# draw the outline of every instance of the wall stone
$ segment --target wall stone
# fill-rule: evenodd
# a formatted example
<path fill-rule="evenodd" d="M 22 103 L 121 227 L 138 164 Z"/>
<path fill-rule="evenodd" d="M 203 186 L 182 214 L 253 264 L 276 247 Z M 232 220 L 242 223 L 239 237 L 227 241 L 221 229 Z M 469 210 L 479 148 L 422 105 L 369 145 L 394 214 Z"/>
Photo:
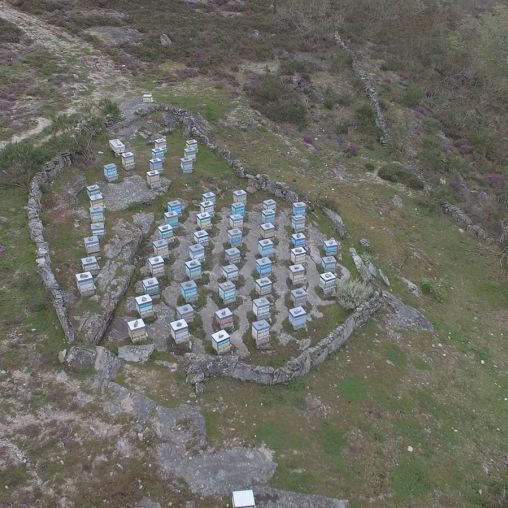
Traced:
<path fill-rule="evenodd" d="M 444 213 L 451 216 L 454 220 L 463 225 L 466 231 L 473 236 L 482 241 L 488 244 L 492 244 L 495 243 L 495 240 L 489 236 L 489 235 L 480 225 L 474 224 L 471 218 L 461 209 L 455 205 L 445 202 L 440 205 Z"/>

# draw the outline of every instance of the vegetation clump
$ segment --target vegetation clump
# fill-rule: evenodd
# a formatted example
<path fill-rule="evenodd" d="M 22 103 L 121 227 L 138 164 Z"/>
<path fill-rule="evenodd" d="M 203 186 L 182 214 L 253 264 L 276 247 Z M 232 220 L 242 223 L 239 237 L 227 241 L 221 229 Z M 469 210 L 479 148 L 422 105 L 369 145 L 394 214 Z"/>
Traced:
<path fill-rule="evenodd" d="M 401 183 L 413 189 L 418 190 L 423 190 L 424 186 L 423 182 L 418 176 L 411 172 L 407 169 L 403 167 L 395 165 L 386 165 L 378 171 L 378 176 L 383 179 L 392 182 L 397 183 Z"/>
<path fill-rule="evenodd" d="M 354 309 L 366 301 L 373 293 L 373 288 L 368 284 L 359 280 L 351 280 L 351 279 L 338 285 L 336 297 L 339 304 L 346 309 L 350 310 Z"/>

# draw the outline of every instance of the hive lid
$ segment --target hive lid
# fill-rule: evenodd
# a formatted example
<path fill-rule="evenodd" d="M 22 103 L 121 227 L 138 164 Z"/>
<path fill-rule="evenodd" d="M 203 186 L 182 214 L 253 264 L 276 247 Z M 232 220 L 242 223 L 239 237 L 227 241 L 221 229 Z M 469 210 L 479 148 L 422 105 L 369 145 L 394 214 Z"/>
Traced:
<path fill-rule="evenodd" d="M 301 264 L 297 264 L 293 265 L 290 265 L 289 270 L 293 273 L 302 272 L 300 271 L 305 271 L 305 269 L 303 265 Z"/>
<path fill-rule="evenodd" d="M 135 330 L 140 329 L 145 327 L 145 323 L 144 323 L 143 319 L 135 319 L 137 320 L 130 321 L 127 323 L 130 330 Z"/>
<path fill-rule="evenodd" d="M 150 257 L 148 260 L 151 265 L 156 264 L 160 264 L 165 262 L 161 256 L 153 256 L 155 257 Z"/>
<path fill-rule="evenodd" d="M 232 316 L 232 312 L 229 308 L 225 307 L 227 308 L 220 309 L 215 312 L 216 316 L 220 318 L 223 318 Z"/>
<path fill-rule="evenodd" d="M 183 329 L 188 327 L 188 326 L 187 322 L 183 319 L 182 319 L 171 322 L 170 325 L 171 327 L 174 331 Z"/>
<path fill-rule="evenodd" d="M 307 314 L 304 308 L 300 306 L 298 307 L 296 307 L 289 310 L 289 313 L 294 317 L 299 317 Z"/>
<path fill-rule="evenodd" d="M 145 304 L 151 302 L 152 302 L 152 298 L 147 294 L 146 294 L 139 296 L 135 297 L 135 300 L 137 304 Z"/>
<path fill-rule="evenodd" d="M 145 287 L 149 286 L 158 285 L 158 279 L 153 277 L 152 278 L 148 278 L 143 280 L 143 284 Z"/>
<path fill-rule="evenodd" d="M 264 230 L 274 229 L 274 225 L 270 222 L 266 222 L 268 223 L 262 223 L 260 227 Z"/>
<path fill-rule="evenodd" d="M 252 490 L 245 490 L 241 491 L 233 491 L 233 503 L 235 508 L 249 508 L 255 506 L 255 502 L 254 495 Z"/>

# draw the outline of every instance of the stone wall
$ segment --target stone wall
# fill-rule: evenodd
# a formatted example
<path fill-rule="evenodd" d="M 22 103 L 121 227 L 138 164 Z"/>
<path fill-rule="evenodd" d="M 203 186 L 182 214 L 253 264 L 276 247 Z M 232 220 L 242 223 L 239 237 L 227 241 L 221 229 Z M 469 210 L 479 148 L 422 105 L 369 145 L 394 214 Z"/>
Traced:
<path fill-rule="evenodd" d="M 75 332 L 69 318 L 68 312 L 63 293 L 55 277 L 51 267 L 50 251 L 47 243 L 44 238 L 44 229 L 41 217 L 41 208 L 42 188 L 58 175 L 62 170 L 72 164 L 72 157 L 70 153 L 62 153 L 44 165 L 41 171 L 36 174 L 32 180 L 29 187 L 27 207 L 28 219 L 28 225 L 30 236 L 36 247 L 36 258 L 37 270 L 49 295 L 65 335 L 66 342 L 73 342 L 75 339 Z"/>
<path fill-rule="evenodd" d="M 478 239 L 488 244 L 495 243 L 494 239 L 490 237 L 488 233 L 479 225 L 473 223 L 472 219 L 461 209 L 455 205 L 445 202 L 440 205 L 444 213 L 451 216 L 454 220 L 463 225 L 466 231 Z"/>
<path fill-rule="evenodd" d="M 327 336 L 314 346 L 310 347 L 295 357 L 291 359 L 282 367 L 257 366 L 243 362 L 236 356 L 217 357 L 198 355 L 190 353 L 186 355 L 186 361 L 187 381 L 197 386 L 209 377 L 227 377 L 243 381 L 248 381 L 268 385 L 286 383 L 297 377 L 307 374 L 312 368 L 321 363 L 330 355 L 344 345 L 354 332 L 366 322 L 380 307 L 382 303 L 382 296 L 378 292 L 369 300 L 360 306 L 340 325 Z"/>

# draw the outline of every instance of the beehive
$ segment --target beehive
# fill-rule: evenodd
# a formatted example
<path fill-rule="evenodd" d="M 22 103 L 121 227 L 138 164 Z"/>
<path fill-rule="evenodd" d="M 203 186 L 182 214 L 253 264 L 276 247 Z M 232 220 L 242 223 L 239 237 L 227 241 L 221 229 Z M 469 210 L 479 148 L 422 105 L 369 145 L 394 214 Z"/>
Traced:
<path fill-rule="evenodd" d="M 167 142 L 166 138 L 158 138 L 154 140 L 154 149 L 163 150 L 166 155 L 167 151 Z"/>
<path fill-rule="evenodd" d="M 94 206 L 89 208 L 89 211 L 91 222 L 104 222 L 105 218 L 104 210 L 105 210 L 103 206 Z"/>
<path fill-rule="evenodd" d="M 165 259 L 169 259 L 169 244 L 167 240 L 163 239 L 159 239 L 152 242 L 154 256 L 160 256 Z"/>
<path fill-rule="evenodd" d="M 298 288 L 291 290 L 291 300 L 295 308 L 296 307 L 305 307 L 307 300 L 307 292 L 305 289 L 301 288 Z"/>
<path fill-rule="evenodd" d="M 100 247 L 99 238 L 96 236 L 92 236 L 84 238 L 84 244 L 87 255 L 95 254 L 96 253 L 100 252 Z"/>
<path fill-rule="evenodd" d="M 245 204 L 240 202 L 234 202 L 231 204 L 230 211 L 231 215 L 240 215 L 243 217 L 245 214 Z"/>
<path fill-rule="evenodd" d="M 303 307 L 299 306 L 289 310 L 289 321 L 295 331 L 296 330 L 306 327 L 307 313 Z"/>
<path fill-rule="evenodd" d="M 189 338 L 189 330 L 187 322 L 183 319 L 179 319 L 170 323 L 171 336 L 176 344 L 180 344 L 183 343 L 188 342 Z"/>
<path fill-rule="evenodd" d="M 101 195 L 101 191 L 100 187 L 96 184 L 85 187 L 86 188 L 88 197 L 90 200 L 92 196 L 97 195 Z"/>
<path fill-rule="evenodd" d="M 162 171 L 163 169 L 163 160 L 160 158 L 154 158 L 149 160 L 149 168 L 152 172 L 153 170 L 157 171 Z"/>
<path fill-rule="evenodd" d="M 170 242 L 174 239 L 174 234 L 173 227 L 168 224 L 164 224 L 160 226 L 158 226 L 159 239 L 164 239 Z"/>
<path fill-rule="evenodd" d="M 204 261 L 205 259 L 204 245 L 200 244 L 192 244 L 194 245 L 190 245 L 188 249 L 190 259 L 196 259 L 200 261 Z"/>
<path fill-rule="evenodd" d="M 338 253 L 339 247 L 339 242 L 333 238 L 329 238 L 331 239 L 326 240 L 323 242 L 323 246 L 324 252 L 326 256 L 336 255 Z"/>
<path fill-rule="evenodd" d="M 271 293 L 272 287 L 272 281 L 267 277 L 262 277 L 258 279 L 256 279 L 256 291 L 258 295 L 263 296 L 268 295 Z"/>
<path fill-rule="evenodd" d="M 291 265 L 289 268 L 290 275 L 290 279 L 293 284 L 301 284 L 306 282 L 305 269 L 303 265 L 301 264 L 294 264 L 296 265 Z"/>
<path fill-rule="evenodd" d="M 197 214 L 196 219 L 197 226 L 201 228 L 202 229 L 210 229 L 212 226 L 212 219 L 210 214 L 205 212 L 206 213 L 201 213 Z"/>
<path fill-rule="evenodd" d="M 93 296 L 95 293 L 95 286 L 93 278 L 92 273 L 88 272 L 85 272 L 76 274 L 76 281 L 77 287 L 82 297 Z"/>
<path fill-rule="evenodd" d="M 194 241 L 199 244 L 206 246 L 209 244 L 209 235 L 207 231 L 203 230 L 198 230 L 193 233 Z"/>
<path fill-rule="evenodd" d="M 168 211 L 164 213 L 164 220 L 165 224 L 167 224 L 173 227 L 173 228 L 179 225 L 179 216 L 177 212 L 172 211 Z"/>
<path fill-rule="evenodd" d="M 306 219 L 305 215 L 302 215 L 298 216 L 292 215 L 291 218 L 291 225 L 293 232 L 301 232 L 305 230 L 306 220 Z"/>
<path fill-rule="evenodd" d="M 94 194 L 94 195 L 90 197 L 90 207 L 94 208 L 97 207 L 104 207 L 104 200 L 102 194 L 99 192 L 98 194 Z"/>
<path fill-rule="evenodd" d="M 270 304 L 269 300 L 265 297 L 261 297 L 253 300 L 252 303 L 252 310 L 257 319 L 266 319 L 270 317 Z"/>
<path fill-rule="evenodd" d="M 132 152 L 125 152 L 121 154 L 122 166 L 124 170 L 129 171 L 134 169 L 135 168 L 135 164 L 134 153 Z"/>
<path fill-rule="evenodd" d="M 245 190 L 241 189 L 233 191 L 233 202 L 246 204 L 247 200 L 247 193 Z"/>
<path fill-rule="evenodd" d="M 306 238 L 305 234 L 301 233 L 295 233 L 291 235 L 291 242 L 294 248 L 295 247 L 305 247 L 306 245 Z"/>
<path fill-rule="evenodd" d="M 222 271 L 223 277 L 227 280 L 235 281 L 238 279 L 239 275 L 239 271 L 238 267 L 234 264 L 229 264 L 222 267 Z"/>
<path fill-rule="evenodd" d="M 135 297 L 136 307 L 138 313 L 141 318 L 151 317 L 154 316 L 153 301 L 150 295 L 145 294 L 140 296 Z"/>
<path fill-rule="evenodd" d="M 197 152 L 194 151 L 188 148 L 184 148 L 184 159 L 189 159 L 193 161 L 195 161 L 196 160 Z"/>
<path fill-rule="evenodd" d="M 188 323 L 192 322 L 194 318 L 194 308 L 189 304 L 184 304 L 186 305 L 178 306 L 176 309 L 176 314 L 178 319 L 183 319 Z"/>
<path fill-rule="evenodd" d="M 190 140 L 186 140 L 186 146 L 185 148 L 195 153 L 198 153 L 199 149 L 198 148 L 198 142 L 194 139 L 188 139 Z"/>
<path fill-rule="evenodd" d="M 236 300 L 236 287 L 234 283 L 230 281 L 226 281 L 218 284 L 218 297 L 222 300 L 224 304 L 234 303 Z"/>
<path fill-rule="evenodd" d="M 215 206 L 216 200 L 216 194 L 210 191 L 209 191 L 202 194 L 202 201 L 207 202 L 212 202 Z"/>
<path fill-rule="evenodd" d="M 251 332 L 257 348 L 258 347 L 262 346 L 268 343 L 270 338 L 270 324 L 264 319 L 260 319 L 252 323 Z"/>
<path fill-rule="evenodd" d="M 260 256 L 264 257 L 268 257 L 273 256 L 275 252 L 274 248 L 274 244 L 272 240 L 268 239 L 262 239 L 258 241 L 258 252 Z"/>
<path fill-rule="evenodd" d="M 153 95 L 150 93 L 144 93 L 142 96 L 142 102 L 145 103 L 153 103 Z"/>
<path fill-rule="evenodd" d="M 194 159 L 192 158 L 184 157 L 180 159 L 180 167 L 182 171 L 183 174 L 188 174 L 193 172 L 194 163 Z"/>
<path fill-rule="evenodd" d="M 232 228 L 227 231 L 228 241 L 229 242 L 231 246 L 240 245 L 242 242 L 242 232 L 240 229 L 236 228 Z"/>
<path fill-rule="evenodd" d="M 170 212 L 175 212 L 180 216 L 181 216 L 183 211 L 183 207 L 181 201 L 179 200 L 174 200 L 167 203 L 167 211 Z"/>
<path fill-rule="evenodd" d="M 202 201 L 200 204 L 200 213 L 208 213 L 212 218 L 215 214 L 215 203 L 212 201 Z"/>
<path fill-rule="evenodd" d="M 294 264 L 305 264 L 306 262 L 306 252 L 305 248 L 301 247 L 296 247 L 292 249 L 291 250 L 291 262 Z"/>
<path fill-rule="evenodd" d="M 337 263 L 336 258 L 333 256 L 325 256 L 321 258 L 321 265 L 324 271 L 327 272 L 335 272 Z"/>
<path fill-rule="evenodd" d="M 323 290 L 324 294 L 329 294 L 334 292 L 336 288 L 337 282 L 337 278 L 335 274 L 331 272 L 325 272 L 320 275 L 319 287 Z"/>
<path fill-rule="evenodd" d="M 159 283 L 157 278 L 153 277 L 142 280 L 143 292 L 153 297 L 158 297 L 160 294 L 160 288 Z"/>
<path fill-rule="evenodd" d="M 262 223 L 274 223 L 275 221 L 276 214 L 276 210 L 274 209 L 265 209 L 261 211 Z"/>
<path fill-rule="evenodd" d="M 88 256 L 90 257 L 81 258 L 81 261 L 83 272 L 89 272 L 94 276 L 98 274 L 100 270 L 100 268 L 96 257 L 94 256 Z"/>
<path fill-rule="evenodd" d="M 267 257 L 263 257 L 256 260 L 256 270 L 259 275 L 262 276 L 270 275 L 272 272 L 272 261 Z"/>
<path fill-rule="evenodd" d="M 148 258 L 148 264 L 150 272 L 153 278 L 154 277 L 164 277 L 165 273 L 164 260 L 161 256 L 156 256 Z"/>
<path fill-rule="evenodd" d="M 200 279 L 202 275 L 202 270 L 201 263 L 199 260 L 195 259 L 191 259 L 191 260 L 185 262 L 185 270 L 187 277 L 191 280 L 193 280 Z"/>
<path fill-rule="evenodd" d="M 118 156 L 125 152 L 125 145 L 118 139 L 111 139 L 113 140 L 109 140 L 109 144 L 110 148 L 116 156 Z"/>
<path fill-rule="evenodd" d="M 216 354 L 221 354 L 229 352 L 231 348 L 230 336 L 224 329 L 212 334 L 212 345 L 213 349 L 218 353 Z"/>
<path fill-rule="evenodd" d="M 294 204 L 293 202 L 292 215 L 295 216 L 304 216 L 306 213 L 306 204 L 302 202 L 295 202 Z"/>
<path fill-rule="evenodd" d="M 91 234 L 92 236 L 96 236 L 100 239 L 101 237 L 105 236 L 105 227 L 104 222 L 92 222 L 91 225 Z"/>
<path fill-rule="evenodd" d="M 164 163 L 166 155 L 166 150 L 161 148 L 153 148 L 151 151 L 151 158 L 154 159 L 162 159 Z"/>
<path fill-rule="evenodd" d="M 133 343 L 138 343 L 142 342 L 147 339 L 148 335 L 147 336 L 146 326 L 142 318 L 127 322 L 129 333 L 130 338 Z"/>
<path fill-rule="evenodd" d="M 214 314 L 215 321 L 220 329 L 228 329 L 233 328 L 234 324 L 233 318 L 233 314 L 229 308 L 225 307 L 216 311 Z"/>
<path fill-rule="evenodd" d="M 275 211 L 277 207 L 276 201 L 272 199 L 267 199 L 269 200 L 264 200 L 262 204 L 263 208 L 263 210 L 273 210 Z"/>
<path fill-rule="evenodd" d="M 186 303 L 195 302 L 198 298 L 198 288 L 196 283 L 193 279 L 189 281 L 181 282 L 180 286 L 181 294 L 184 299 Z"/>
<path fill-rule="evenodd" d="M 233 214 L 229 216 L 229 224 L 231 228 L 236 228 L 240 229 L 243 228 L 244 220 L 244 219 L 243 215 L 239 214 Z"/>
<path fill-rule="evenodd" d="M 118 169 L 116 164 L 112 163 L 108 163 L 103 166 L 103 170 L 105 179 L 109 182 L 113 182 L 118 180 L 119 175 L 118 174 Z"/>
<path fill-rule="evenodd" d="M 241 253 L 239 249 L 235 247 L 231 247 L 233 248 L 226 249 L 225 252 L 225 256 L 226 260 L 229 264 L 233 264 L 240 263 L 241 259 Z"/>
<path fill-rule="evenodd" d="M 272 223 L 268 222 L 269 223 L 264 223 L 260 225 L 260 233 L 262 238 L 265 239 L 270 239 L 274 237 L 275 235 L 275 227 Z"/>
<path fill-rule="evenodd" d="M 147 172 L 146 173 L 146 177 L 148 186 L 152 189 L 156 189 L 161 187 L 161 183 L 160 174 L 158 170 L 151 170 Z"/>

